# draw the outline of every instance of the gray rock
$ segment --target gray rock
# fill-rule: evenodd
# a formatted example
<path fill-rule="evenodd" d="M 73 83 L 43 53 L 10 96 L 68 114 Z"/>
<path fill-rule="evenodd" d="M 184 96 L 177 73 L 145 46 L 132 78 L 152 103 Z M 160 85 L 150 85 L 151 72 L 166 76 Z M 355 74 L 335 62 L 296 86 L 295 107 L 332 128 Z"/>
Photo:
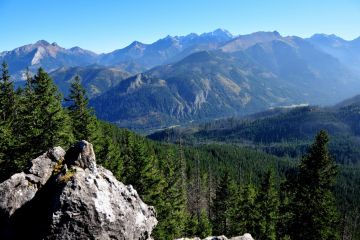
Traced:
<path fill-rule="evenodd" d="M 234 237 L 229 240 L 254 240 L 252 236 L 250 235 L 252 234 L 246 233 L 242 236 Z"/>
<path fill-rule="evenodd" d="M 96 158 L 93 149 L 92 144 L 91 144 L 84 140 L 82 140 L 70 148 L 67 152 L 65 156 L 65 163 L 69 165 L 75 165 L 80 167 L 84 169 L 89 168 L 92 172 L 96 171 Z"/>
<path fill-rule="evenodd" d="M 200 238 L 196 237 L 194 238 L 179 238 L 174 240 L 202 240 Z"/>
<path fill-rule="evenodd" d="M 228 240 L 253 240 L 254 240 L 251 235 L 252 234 L 247 233 L 242 236 L 233 237 Z M 226 236 L 222 235 L 220 236 L 210 236 L 202 240 L 227 240 L 229 239 Z M 201 240 L 200 238 L 196 237 L 194 238 L 184 238 L 174 239 L 177 240 Z"/>
<path fill-rule="evenodd" d="M 229 239 L 225 236 L 223 235 L 221 236 L 211 236 L 204 239 L 205 240 L 227 240 Z"/>
<path fill-rule="evenodd" d="M 57 161 L 63 158 L 65 154 L 65 152 L 61 147 L 57 147 L 52 149 L 35 159 L 31 161 L 31 166 L 27 173 L 19 173 L 14 175 L 9 179 L 0 184 L 0 208 L 3 214 L 9 217 L 18 209 L 33 198 L 38 190 L 42 188 L 52 175 L 53 169 Z"/>
<path fill-rule="evenodd" d="M 132 186 L 126 186 L 117 180 L 110 171 L 96 165 L 95 156 L 92 145 L 84 140 L 69 149 L 66 154 L 61 148 L 54 148 L 33 161 L 30 169 L 25 173 L 16 174 L 0 185 L 0 210 L 1 214 L 0 231 L 0 239 L 112 239 L 150 239 L 151 232 L 157 223 L 155 210 L 143 202 Z M 64 164 L 60 170 L 60 164 Z"/>

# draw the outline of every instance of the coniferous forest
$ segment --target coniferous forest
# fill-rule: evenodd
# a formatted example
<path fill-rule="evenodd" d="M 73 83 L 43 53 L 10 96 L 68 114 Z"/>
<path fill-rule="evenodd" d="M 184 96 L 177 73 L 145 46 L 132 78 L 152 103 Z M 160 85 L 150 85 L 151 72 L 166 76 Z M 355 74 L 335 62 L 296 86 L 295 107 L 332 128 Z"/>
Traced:
<path fill-rule="evenodd" d="M 47 72 L 40 68 L 34 76 L 28 72 L 25 86 L 16 89 L 8 71 L 7 63 L 2 63 L 0 86 L 0 181 L 7 179 L 13 174 L 25 170 L 31 160 L 54 146 L 68 148 L 78 140 L 87 140 L 94 145 L 97 163 L 112 171 L 118 180 L 131 185 L 136 189 L 145 203 L 156 207 L 158 223 L 153 233 L 154 239 L 173 239 L 184 236 L 194 236 L 205 237 L 213 235 L 239 236 L 249 231 L 257 240 L 360 239 L 359 219 L 360 215 L 360 169 L 354 165 L 338 162 L 329 151 L 329 136 L 326 131 L 316 132 L 299 157 L 284 153 L 275 155 L 260 149 L 230 142 L 207 144 L 200 143 L 190 144 L 179 137 L 173 141 L 156 142 L 130 131 L 97 119 L 88 104 L 89 100 L 79 77 L 73 78 L 68 96 L 62 96 Z"/>

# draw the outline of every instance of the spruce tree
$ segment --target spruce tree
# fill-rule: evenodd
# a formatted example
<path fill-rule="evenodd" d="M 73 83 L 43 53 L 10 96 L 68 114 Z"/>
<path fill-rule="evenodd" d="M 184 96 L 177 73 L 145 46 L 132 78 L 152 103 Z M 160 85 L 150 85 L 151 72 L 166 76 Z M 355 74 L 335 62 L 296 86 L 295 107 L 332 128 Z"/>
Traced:
<path fill-rule="evenodd" d="M 11 174 L 17 171 L 17 166 L 15 162 L 15 155 L 14 148 L 16 145 L 16 138 L 14 135 L 14 119 L 16 115 L 16 92 L 15 94 L 13 83 L 10 79 L 10 77 L 7 64 L 4 61 L 2 64 L 2 70 L 0 78 L 0 170 L 5 171 L 0 173 L 1 174 L 0 181 L 7 177 Z"/>
<path fill-rule="evenodd" d="M 338 216 L 336 208 L 334 196 L 332 190 L 336 179 L 337 171 L 336 166 L 333 160 L 329 155 L 327 146 L 329 138 L 325 131 L 320 131 L 317 135 L 314 143 L 310 148 L 308 152 L 303 158 L 299 166 L 299 172 L 294 196 L 294 219 L 290 235 L 292 239 L 297 240 L 324 239 L 322 240 L 339 239 L 338 228 Z"/>
<path fill-rule="evenodd" d="M 186 193 L 183 188 L 181 167 L 182 169 L 181 159 L 175 157 L 174 149 L 169 147 L 169 149 L 167 150 L 165 159 L 162 159 L 161 168 L 162 175 L 166 180 L 164 183 L 163 195 L 162 193 L 163 198 L 161 204 L 158 209 L 158 219 L 162 220 L 157 226 L 154 231 L 154 236 L 159 239 L 174 239 L 183 236 L 184 231 L 185 227 L 186 217 Z"/>
<path fill-rule="evenodd" d="M 230 177 L 228 171 L 225 171 L 222 175 L 219 183 L 216 190 L 212 205 L 212 218 L 213 234 L 218 235 L 227 234 L 230 226 L 228 216 L 230 208 L 230 181 L 231 183 Z"/>
<path fill-rule="evenodd" d="M 156 206 L 160 206 L 165 182 L 158 168 L 158 159 L 152 154 L 147 151 L 146 144 L 144 140 L 135 136 L 134 134 L 129 133 L 128 138 L 128 143 L 126 156 L 124 156 L 124 161 L 122 179 L 126 184 L 130 184 L 137 190 L 139 194 L 146 203 Z"/>
<path fill-rule="evenodd" d="M 197 236 L 199 236 L 201 238 L 205 238 L 212 235 L 212 226 L 207 214 L 205 210 L 203 209 L 202 208 L 200 215 L 199 221 L 197 225 Z"/>
<path fill-rule="evenodd" d="M 68 98 L 64 100 L 70 102 L 68 108 L 72 123 L 72 129 L 75 139 L 80 140 L 95 141 L 99 134 L 98 129 L 97 122 L 95 117 L 92 112 L 88 107 L 88 100 L 85 89 L 81 86 L 81 80 L 79 76 L 76 76 L 72 81 L 70 89 L 70 93 Z"/>
<path fill-rule="evenodd" d="M 29 77 L 21 100 L 22 105 L 19 110 L 19 116 L 17 120 L 18 129 L 19 133 L 18 134 L 21 138 L 22 145 L 20 150 L 26 154 L 28 159 L 36 156 L 54 146 L 59 145 L 66 147 L 73 141 L 70 126 L 70 121 L 68 116 L 64 111 L 61 104 L 61 95 L 48 74 L 41 68 L 40 68 L 34 77 Z"/>
<path fill-rule="evenodd" d="M 2 64 L 2 72 L 0 80 L 0 111 L 1 115 L 0 116 L 2 121 L 10 121 L 14 118 L 15 112 L 15 99 L 16 95 L 14 89 L 13 83 L 10 79 L 10 77 L 8 69 L 8 65 L 4 62 Z"/>
<path fill-rule="evenodd" d="M 257 224 L 258 226 L 259 212 L 256 203 L 257 194 L 257 190 L 253 184 L 251 183 L 243 186 L 238 190 L 239 192 L 238 196 L 236 199 L 235 203 L 232 204 L 231 217 L 231 223 L 232 235 L 240 235 L 247 232 L 251 233 L 255 233 Z"/>
<path fill-rule="evenodd" d="M 257 230 L 254 234 L 258 239 L 267 240 L 277 240 L 277 231 L 276 227 L 279 216 L 279 200 L 274 178 L 274 172 L 270 169 L 265 175 L 258 194 L 257 201 L 259 212 L 259 217 L 257 226 Z"/>

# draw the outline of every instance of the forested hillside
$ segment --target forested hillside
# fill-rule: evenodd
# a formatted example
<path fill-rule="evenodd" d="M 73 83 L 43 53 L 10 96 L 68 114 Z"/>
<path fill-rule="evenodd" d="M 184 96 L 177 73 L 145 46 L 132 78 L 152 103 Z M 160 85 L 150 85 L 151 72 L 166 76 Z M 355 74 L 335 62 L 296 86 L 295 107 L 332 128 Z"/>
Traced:
<path fill-rule="evenodd" d="M 353 99 L 332 107 L 325 108 L 316 106 L 308 106 L 292 108 L 279 108 L 247 116 L 243 118 L 236 118 L 222 119 L 198 125 L 194 124 L 187 127 L 172 128 L 153 133 L 149 137 L 155 140 L 175 141 L 181 136 L 184 142 L 191 144 L 210 142 L 224 143 L 231 143 L 253 147 L 278 156 L 282 156 L 299 157 L 304 154 L 314 135 L 323 128 L 331 135 L 330 148 L 331 154 L 335 156 L 338 163 L 354 165 L 359 165 L 360 153 L 359 130 L 358 123 L 360 119 L 359 110 L 360 102 Z"/>

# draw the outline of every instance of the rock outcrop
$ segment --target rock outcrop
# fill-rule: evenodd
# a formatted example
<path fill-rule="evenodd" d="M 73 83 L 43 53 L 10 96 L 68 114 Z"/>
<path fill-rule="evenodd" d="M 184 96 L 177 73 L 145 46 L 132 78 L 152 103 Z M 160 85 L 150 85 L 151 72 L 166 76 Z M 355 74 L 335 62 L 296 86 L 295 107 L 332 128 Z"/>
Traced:
<path fill-rule="evenodd" d="M 37 158 L 31 161 L 31 166 L 28 171 L 16 174 L 9 179 L 0 184 L 0 239 L 99 239 L 103 240 L 110 239 L 150 239 L 151 233 L 157 222 L 154 208 L 146 205 L 140 198 L 136 191 L 130 186 L 126 186 L 115 179 L 111 172 L 96 164 L 94 151 L 91 144 L 85 141 L 81 141 L 72 147 L 66 152 L 60 147 L 55 147 Z"/>
<path fill-rule="evenodd" d="M 225 236 L 224 235 L 220 236 L 210 236 L 202 240 L 254 240 L 251 234 L 247 233 L 242 236 L 232 237 L 233 238 L 228 238 Z M 186 238 L 174 239 L 177 240 L 200 240 L 202 239 L 197 237 L 195 238 Z"/>

